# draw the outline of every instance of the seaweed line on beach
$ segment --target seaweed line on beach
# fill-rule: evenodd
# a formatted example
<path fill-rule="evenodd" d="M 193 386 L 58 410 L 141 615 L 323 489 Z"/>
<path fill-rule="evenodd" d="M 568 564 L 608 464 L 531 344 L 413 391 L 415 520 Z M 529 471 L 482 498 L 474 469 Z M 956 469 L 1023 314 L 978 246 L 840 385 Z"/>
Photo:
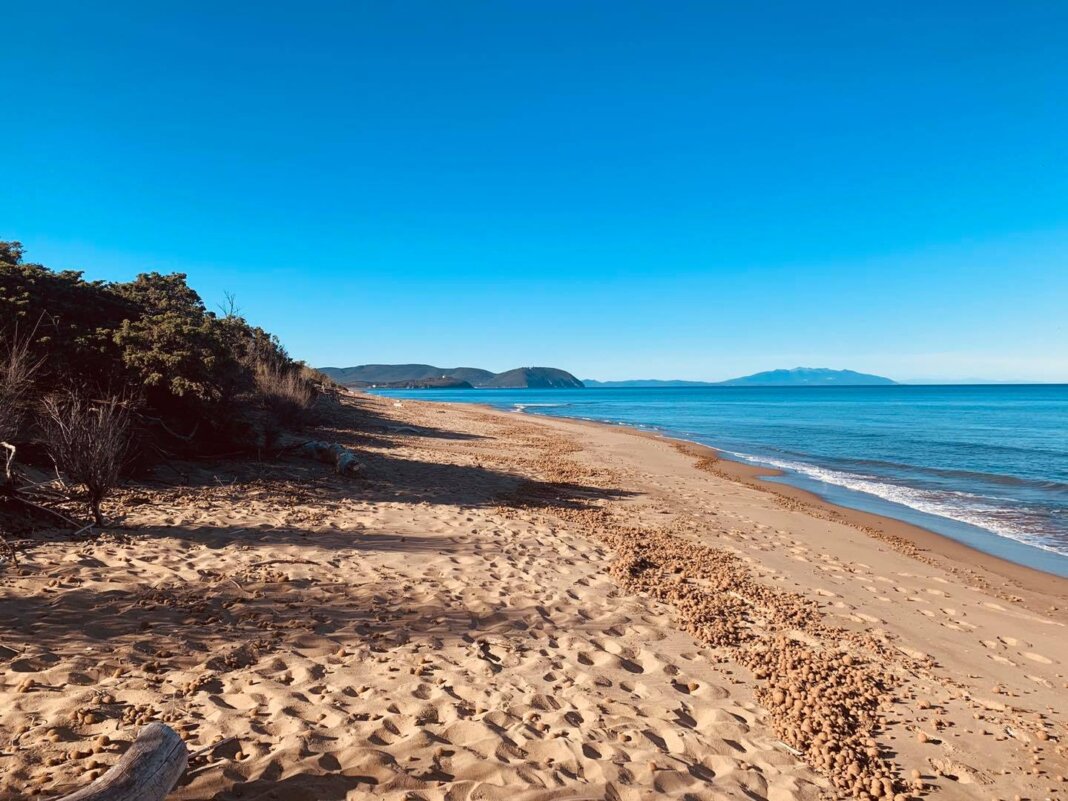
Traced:
<path fill-rule="evenodd" d="M 779 591 L 757 581 L 739 558 L 728 551 L 701 545 L 668 530 L 631 527 L 621 523 L 603 505 L 583 508 L 555 508 L 551 511 L 615 551 L 610 573 L 628 591 L 644 594 L 673 607 L 680 627 L 700 642 L 723 649 L 731 660 L 749 669 L 761 683 L 755 694 L 784 743 L 830 781 L 839 793 L 862 799 L 890 798 L 905 801 L 908 792 L 923 787 L 914 781 L 910 787 L 873 737 L 878 732 L 880 713 L 887 712 L 898 678 L 882 665 L 901 656 L 871 635 L 853 633 L 824 624 L 817 604 L 795 594 Z M 530 431 L 526 444 L 540 452 L 534 462 L 543 480 L 523 485 L 503 499 L 502 514 L 519 507 L 545 505 L 547 482 L 608 483 L 605 476 L 565 458 L 576 449 L 564 440 Z M 879 663 L 853 654 L 861 649 L 874 652 Z M 818 645 L 827 641 L 839 644 L 831 650 Z"/>

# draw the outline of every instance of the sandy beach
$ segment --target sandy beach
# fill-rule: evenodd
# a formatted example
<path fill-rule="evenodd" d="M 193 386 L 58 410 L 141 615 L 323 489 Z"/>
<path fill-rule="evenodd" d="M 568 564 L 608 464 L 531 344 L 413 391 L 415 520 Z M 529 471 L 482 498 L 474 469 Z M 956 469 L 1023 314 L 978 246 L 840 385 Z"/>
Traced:
<path fill-rule="evenodd" d="M 0 798 L 51 797 L 83 786 L 113 763 L 144 722 L 167 721 L 198 754 L 174 799 L 542 799 L 745 798 L 783 801 L 823 798 L 1054 799 L 1068 797 L 1068 581 L 1005 563 L 906 524 L 833 507 L 806 493 L 760 482 L 758 470 L 719 459 L 712 451 L 619 427 L 353 394 L 307 436 L 343 443 L 359 452 L 365 478 L 338 477 L 322 464 L 293 457 L 271 462 L 160 465 L 150 479 L 127 486 L 107 508 L 123 522 L 94 541 L 40 538 L 0 580 Z"/>

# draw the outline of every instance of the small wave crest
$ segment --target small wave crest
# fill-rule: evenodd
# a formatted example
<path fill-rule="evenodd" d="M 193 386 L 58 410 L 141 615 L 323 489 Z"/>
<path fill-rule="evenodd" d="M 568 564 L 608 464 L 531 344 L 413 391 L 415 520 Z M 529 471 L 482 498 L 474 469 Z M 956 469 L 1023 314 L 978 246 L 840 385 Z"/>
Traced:
<path fill-rule="evenodd" d="M 929 490 L 890 483 L 873 476 L 838 471 L 803 462 L 793 461 L 729 451 L 723 452 L 750 463 L 775 468 L 785 472 L 797 474 L 828 484 L 867 494 L 923 512 L 974 526 L 1013 540 L 1054 553 L 1068 555 L 1068 547 L 1050 542 L 1031 527 L 1025 528 L 1018 524 L 1016 511 L 992 505 L 982 496 L 959 491 Z"/>
<path fill-rule="evenodd" d="M 523 412 L 529 408 L 542 408 L 565 407 L 569 406 L 572 404 L 562 403 L 513 403 L 513 409 L 518 412 Z"/>
<path fill-rule="evenodd" d="M 970 470 L 938 468 L 900 463 L 886 460 L 839 457 L 836 461 L 862 469 L 866 467 L 875 468 L 888 468 L 892 470 L 904 471 L 948 478 L 961 478 L 969 481 L 1003 486 L 1031 488 L 1061 493 L 1068 493 L 1068 483 L 1050 479 L 1036 479 Z"/>

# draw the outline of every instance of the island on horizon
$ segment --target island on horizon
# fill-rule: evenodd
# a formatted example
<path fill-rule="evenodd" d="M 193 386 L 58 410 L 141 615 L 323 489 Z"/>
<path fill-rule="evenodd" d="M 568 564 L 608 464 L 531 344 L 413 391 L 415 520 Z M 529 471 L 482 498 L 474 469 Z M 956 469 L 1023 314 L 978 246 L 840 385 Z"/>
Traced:
<path fill-rule="evenodd" d="M 646 379 L 611 381 L 599 381 L 591 379 L 582 379 L 585 386 L 595 388 L 636 388 L 707 387 L 792 387 L 843 386 L 876 386 L 897 385 L 896 381 L 885 377 L 848 370 L 797 367 L 792 369 L 779 369 L 766 371 L 718 382 Z"/>

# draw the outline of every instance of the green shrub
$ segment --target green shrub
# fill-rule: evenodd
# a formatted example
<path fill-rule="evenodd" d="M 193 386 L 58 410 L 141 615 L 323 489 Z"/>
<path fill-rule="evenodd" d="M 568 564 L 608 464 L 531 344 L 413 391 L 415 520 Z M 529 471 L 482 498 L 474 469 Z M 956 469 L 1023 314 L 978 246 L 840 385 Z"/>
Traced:
<path fill-rule="evenodd" d="M 0 242 L 0 341 L 12 342 L 23 331 L 25 359 L 41 366 L 32 382 L 36 398 L 76 386 L 85 397 L 134 396 L 145 420 L 158 421 L 163 432 L 183 441 L 175 432 L 196 432 L 196 438 L 217 452 L 220 444 L 241 444 L 268 415 L 272 424 L 299 424 L 320 388 L 272 335 L 232 312 L 221 317 L 207 310 L 200 296 L 189 286 L 185 275 L 145 272 L 132 281 L 116 283 L 85 280 L 81 271 L 56 271 L 24 261 L 22 248 L 18 242 Z"/>

